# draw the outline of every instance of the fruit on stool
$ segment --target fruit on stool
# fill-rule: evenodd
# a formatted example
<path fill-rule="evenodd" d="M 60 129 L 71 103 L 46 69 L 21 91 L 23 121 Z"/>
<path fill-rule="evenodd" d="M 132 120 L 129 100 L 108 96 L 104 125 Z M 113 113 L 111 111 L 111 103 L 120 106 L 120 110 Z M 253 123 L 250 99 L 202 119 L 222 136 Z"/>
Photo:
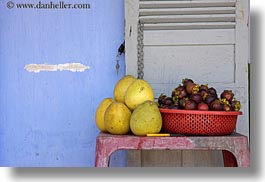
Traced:
<path fill-rule="evenodd" d="M 210 105 L 213 101 L 217 99 L 217 97 L 213 95 L 205 94 L 203 97 L 204 102 L 210 106 Z"/>
<path fill-rule="evenodd" d="M 208 104 L 207 104 L 203 102 L 202 102 L 198 104 L 197 108 L 198 110 L 207 111 L 209 110 L 209 108 Z"/>
<path fill-rule="evenodd" d="M 149 101 L 149 100 L 137 106 L 135 110 L 133 112 L 130 119 L 130 127 L 133 134 L 139 136 L 143 136 L 147 134 L 154 133 L 159 133 L 162 127 L 162 117 L 157 105 L 154 101 Z"/>
<path fill-rule="evenodd" d="M 188 78 L 184 78 L 183 80 L 182 78 L 182 83 L 185 88 L 189 83 L 194 83 L 194 81 L 192 79 Z"/>
<path fill-rule="evenodd" d="M 202 90 L 203 90 L 207 92 L 208 90 L 208 84 L 201 84 L 199 88 L 200 93 Z"/>
<path fill-rule="evenodd" d="M 202 97 L 200 93 L 194 93 L 196 94 L 191 94 L 189 98 L 189 99 L 195 101 L 198 105 L 198 103 L 202 102 Z"/>
<path fill-rule="evenodd" d="M 165 104 L 165 100 L 166 102 L 167 95 L 166 95 L 162 93 L 161 93 L 159 97 L 158 98 L 158 105 L 160 106 L 164 106 Z"/>
<path fill-rule="evenodd" d="M 114 102 L 110 104 L 105 113 L 104 120 L 105 127 L 108 132 L 112 134 L 123 135 L 123 134 L 127 134 L 130 130 L 130 122 L 131 112 L 128 107 L 124 104 L 120 102 L 116 101 L 114 101 Z"/>
<path fill-rule="evenodd" d="M 222 111 L 223 109 L 223 103 L 218 99 L 215 100 L 211 103 L 210 108 L 212 111 Z"/>
<path fill-rule="evenodd" d="M 240 101 L 236 100 L 233 100 L 231 103 L 232 110 L 235 111 L 239 111 L 241 109 L 241 105 Z"/>
<path fill-rule="evenodd" d="M 128 107 L 130 109 L 133 111 L 137 106 L 148 100 L 153 101 L 154 101 L 154 93 L 152 88 L 148 82 L 142 79 L 138 79 L 130 85 L 125 95 L 125 103 Z"/>
<path fill-rule="evenodd" d="M 194 83 L 188 83 L 186 87 L 186 90 L 188 94 L 198 93 L 199 91 L 199 85 Z"/>
<path fill-rule="evenodd" d="M 196 110 L 197 108 L 197 103 L 195 101 L 191 100 L 186 100 L 185 106 L 184 109 L 187 110 Z"/>
<path fill-rule="evenodd" d="M 187 95 L 187 93 L 185 87 L 181 85 L 180 85 L 172 91 L 171 97 L 176 100 L 177 99 L 181 99 L 186 97 Z"/>
<path fill-rule="evenodd" d="M 104 118 L 105 112 L 106 110 L 113 101 L 114 103 L 114 99 L 112 98 L 104 98 L 99 105 L 96 111 L 95 118 L 96 125 L 100 131 L 105 132 L 107 132 L 106 127 L 105 129 Z"/>
<path fill-rule="evenodd" d="M 134 76 L 130 75 L 126 75 L 117 82 L 114 89 L 114 99 L 120 102 L 124 103 L 125 97 L 126 92 L 129 86 L 135 81 L 136 81 L 136 78 Z"/>
<path fill-rule="evenodd" d="M 220 97 L 221 99 L 225 99 L 229 102 L 233 102 L 232 101 L 234 97 L 234 92 L 233 94 L 232 90 L 225 90 L 221 93 Z"/>

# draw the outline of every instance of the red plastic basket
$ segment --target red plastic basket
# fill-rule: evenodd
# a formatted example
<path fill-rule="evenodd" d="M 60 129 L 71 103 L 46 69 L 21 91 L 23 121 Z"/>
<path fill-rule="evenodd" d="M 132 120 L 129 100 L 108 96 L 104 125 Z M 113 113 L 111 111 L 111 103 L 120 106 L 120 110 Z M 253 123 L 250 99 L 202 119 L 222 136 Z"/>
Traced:
<path fill-rule="evenodd" d="M 194 135 L 229 135 L 235 131 L 238 115 L 242 115 L 242 112 L 230 111 L 229 112 L 223 111 L 210 111 L 188 110 L 164 109 L 160 108 L 161 116 L 162 114 L 163 125 L 162 129 L 163 131 L 175 134 Z"/>

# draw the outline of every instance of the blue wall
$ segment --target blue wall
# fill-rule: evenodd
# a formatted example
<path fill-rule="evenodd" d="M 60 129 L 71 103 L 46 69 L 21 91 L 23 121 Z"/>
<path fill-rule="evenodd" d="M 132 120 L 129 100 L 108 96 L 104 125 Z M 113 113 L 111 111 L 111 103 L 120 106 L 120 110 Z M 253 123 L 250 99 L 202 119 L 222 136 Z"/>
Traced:
<path fill-rule="evenodd" d="M 83 0 L 73 1 L 65 0 L 66 3 L 88 3 L 92 6 L 89 10 L 79 9 L 56 9 L 7 9 L 5 0 L 0 2 L 0 166 L 25 167 L 93 167 L 95 155 L 95 139 L 99 131 L 96 127 L 94 119 L 96 108 L 104 97 L 113 97 L 113 89 L 116 83 L 124 74 L 124 57 L 122 57 L 120 73 L 117 77 L 115 67 L 117 50 L 124 38 L 124 0 Z M 33 63 L 40 64 L 62 64 L 76 61 L 91 68 L 83 72 L 75 72 L 65 71 L 30 73 L 24 69 L 25 65 Z M 124 152 L 119 152 L 111 158 L 117 162 L 112 161 L 112 165 L 125 165 Z M 13 2 L 34 3 L 38 2 L 31 0 Z M 51 1 L 43 0 L 43 3 Z"/>

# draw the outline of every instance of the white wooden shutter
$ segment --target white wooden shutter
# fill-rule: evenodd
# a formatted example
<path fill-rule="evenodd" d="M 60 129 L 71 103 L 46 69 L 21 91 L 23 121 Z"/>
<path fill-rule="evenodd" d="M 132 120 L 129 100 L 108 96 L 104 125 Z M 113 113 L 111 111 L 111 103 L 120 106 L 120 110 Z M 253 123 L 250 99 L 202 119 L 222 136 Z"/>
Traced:
<path fill-rule="evenodd" d="M 180 83 L 183 78 L 191 78 L 198 83 L 206 83 L 217 88 L 219 94 L 223 89 L 230 89 L 234 91 L 236 98 L 241 100 L 243 116 L 238 117 L 237 130 L 236 131 L 249 136 L 249 115 L 248 70 L 248 54 L 249 52 L 248 39 L 249 0 L 125 0 L 125 33 L 126 51 L 125 55 L 126 65 L 126 74 L 131 74 L 137 76 L 137 26 L 139 21 L 143 24 L 144 34 L 144 79 L 151 84 L 155 92 L 156 98 L 162 93 L 170 95 L 172 90 Z"/>

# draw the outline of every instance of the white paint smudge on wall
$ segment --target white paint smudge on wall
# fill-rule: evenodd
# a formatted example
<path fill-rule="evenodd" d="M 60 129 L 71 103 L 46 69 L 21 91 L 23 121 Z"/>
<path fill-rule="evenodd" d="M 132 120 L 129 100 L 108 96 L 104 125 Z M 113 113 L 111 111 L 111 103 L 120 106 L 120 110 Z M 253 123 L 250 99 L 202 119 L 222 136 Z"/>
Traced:
<path fill-rule="evenodd" d="M 83 72 L 88 69 L 90 69 L 90 67 L 88 66 L 86 66 L 80 63 L 67 63 L 63 64 L 54 65 L 44 64 L 29 64 L 25 65 L 24 69 L 28 71 L 29 72 L 40 73 L 38 72 L 47 71 L 51 72 L 56 71 L 64 71 L 79 72 Z"/>

